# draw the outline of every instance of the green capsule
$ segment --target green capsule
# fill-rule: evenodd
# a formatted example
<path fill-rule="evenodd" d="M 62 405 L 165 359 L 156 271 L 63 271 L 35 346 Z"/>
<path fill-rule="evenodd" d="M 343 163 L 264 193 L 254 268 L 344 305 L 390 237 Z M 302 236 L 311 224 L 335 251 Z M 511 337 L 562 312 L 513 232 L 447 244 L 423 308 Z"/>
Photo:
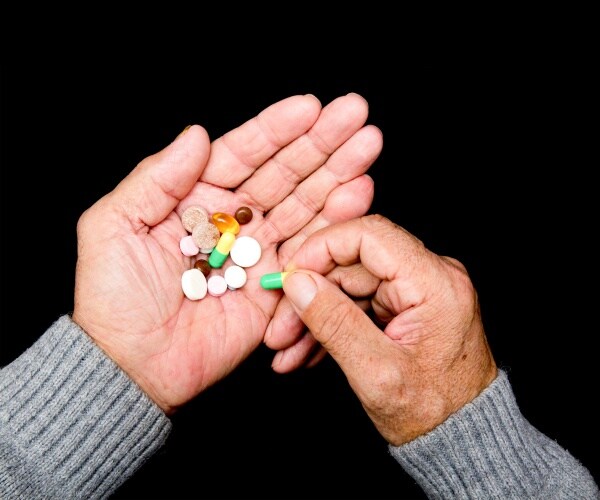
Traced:
<path fill-rule="evenodd" d="M 221 268 L 228 257 L 231 249 L 235 241 L 235 234 L 228 232 L 224 232 L 221 236 L 217 244 L 209 256 L 208 262 L 212 268 Z"/>
<path fill-rule="evenodd" d="M 224 254 L 219 252 L 215 247 L 209 256 L 208 262 L 211 267 L 216 269 L 221 268 L 226 260 L 227 260 L 228 254 Z"/>
<path fill-rule="evenodd" d="M 289 272 L 277 272 L 275 273 L 271 273 L 263 275 L 260 280 L 260 283 L 263 288 L 268 290 L 273 289 L 281 289 L 283 286 L 283 281 Z"/>

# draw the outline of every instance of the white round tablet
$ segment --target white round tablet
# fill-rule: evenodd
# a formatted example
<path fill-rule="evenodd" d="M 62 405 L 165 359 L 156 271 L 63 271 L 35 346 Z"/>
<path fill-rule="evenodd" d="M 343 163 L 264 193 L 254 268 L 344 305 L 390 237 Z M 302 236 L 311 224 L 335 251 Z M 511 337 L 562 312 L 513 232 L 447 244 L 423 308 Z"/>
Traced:
<path fill-rule="evenodd" d="M 239 266 L 235 265 L 231 265 L 225 270 L 224 277 L 227 285 L 230 289 L 234 290 L 243 286 L 244 286 L 247 280 L 247 275 L 245 269 Z"/>
<path fill-rule="evenodd" d="M 207 285 L 209 294 L 216 297 L 223 295 L 228 289 L 227 284 L 224 277 L 220 275 L 212 275 L 208 280 Z"/>
<path fill-rule="evenodd" d="M 260 245 L 257 240 L 249 236 L 242 236 L 237 238 L 230 252 L 230 256 L 234 263 L 241 267 L 250 267 L 257 263 L 261 256 L 262 251 Z"/>
<path fill-rule="evenodd" d="M 207 292 L 207 281 L 205 275 L 198 269 L 194 268 L 185 271 L 182 275 L 181 282 L 183 291 L 186 297 L 191 300 L 198 300 L 204 298 Z"/>

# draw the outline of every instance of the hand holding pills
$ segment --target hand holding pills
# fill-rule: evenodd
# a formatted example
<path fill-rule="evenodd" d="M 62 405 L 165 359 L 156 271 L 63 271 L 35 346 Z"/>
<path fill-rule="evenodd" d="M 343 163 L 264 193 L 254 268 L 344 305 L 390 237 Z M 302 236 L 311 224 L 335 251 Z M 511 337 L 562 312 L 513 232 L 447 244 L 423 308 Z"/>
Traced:
<path fill-rule="evenodd" d="M 73 318 L 168 415 L 231 371 L 263 341 L 265 331 L 282 293 L 262 289 L 260 279 L 263 274 L 283 269 L 289 258 L 309 234 L 325 226 L 365 214 L 372 203 L 373 180 L 365 174 L 382 149 L 381 131 L 365 123 L 369 112 L 365 99 L 350 93 L 323 106 L 313 95 L 297 95 L 274 103 L 249 120 L 211 142 L 205 129 L 197 125 L 188 128 L 163 150 L 142 160 L 116 188 L 87 209 L 78 222 L 78 255 Z"/>

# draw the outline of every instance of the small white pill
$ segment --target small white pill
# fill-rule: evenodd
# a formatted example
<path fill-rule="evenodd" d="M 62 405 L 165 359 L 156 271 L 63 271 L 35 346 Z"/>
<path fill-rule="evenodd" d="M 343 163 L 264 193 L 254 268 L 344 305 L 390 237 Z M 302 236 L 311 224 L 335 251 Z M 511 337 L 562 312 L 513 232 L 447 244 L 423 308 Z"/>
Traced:
<path fill-rule="evenodd" d="M 228 289 L 227 284 L 224 277 L 219 275 L 212 275 L 208 280 L 207 285 L 209 294 L 216 297 L 223 295 Z"/>
<path fill-rule="evenodd" d="M 261 256 L 262 251 L 260 245 L 257 240 L 249 236 L 242 236 L 237 238 L 230 252 L 230 256 L 234 263 L 241 267 L 250 267 L 257 263 Z"/>
<path fill-rule="evenodd" d="M 185 271 L 182 275 L 181 282 L 183 291 L 186 297 L 191 300 L 198 300 L 204 298 L 207 292 L 207 280 L 203 273 L 199 269 L 193 268 Z"/>
<path fill-rule="evenodd" d="M 239 266 L 235 265 L 231 265 L 225 270 L 224 277 L 226 282 L 229 289 L 234 290 L 243 286 L 244 286 L 247 280 L 247 275 L 245 269 Z"/>

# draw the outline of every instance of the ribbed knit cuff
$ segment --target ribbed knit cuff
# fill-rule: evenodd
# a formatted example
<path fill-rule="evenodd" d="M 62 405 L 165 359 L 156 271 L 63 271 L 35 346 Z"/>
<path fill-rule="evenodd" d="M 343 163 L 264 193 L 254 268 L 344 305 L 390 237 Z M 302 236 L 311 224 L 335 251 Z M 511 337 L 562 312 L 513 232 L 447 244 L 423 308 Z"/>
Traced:
<path fill-rule="evenodd" d="M 591 475 L 577 460 L 555 442 L 535 429 L 520 413 L 505 371 L 500 370 L 496 379 L 475 399 L 430 432 L 404 445 L 397 447 L 389 446 L 390 453 L 417 482 L 430 499 L 526 499 L 549 498 L 598 499 L 598 489 Z"/>
<path fill-rule="evenodd" d="M 68 316 L 64 315 L 57 320 L 40 339 L 18 358 L 0 372 L 0 459 L 9 465 L 0 472 L 0 497 L 5 498 L 105 498 L 113 492 L 163 444 L 171 428 L 170 420 L 147 396 Z"/>

